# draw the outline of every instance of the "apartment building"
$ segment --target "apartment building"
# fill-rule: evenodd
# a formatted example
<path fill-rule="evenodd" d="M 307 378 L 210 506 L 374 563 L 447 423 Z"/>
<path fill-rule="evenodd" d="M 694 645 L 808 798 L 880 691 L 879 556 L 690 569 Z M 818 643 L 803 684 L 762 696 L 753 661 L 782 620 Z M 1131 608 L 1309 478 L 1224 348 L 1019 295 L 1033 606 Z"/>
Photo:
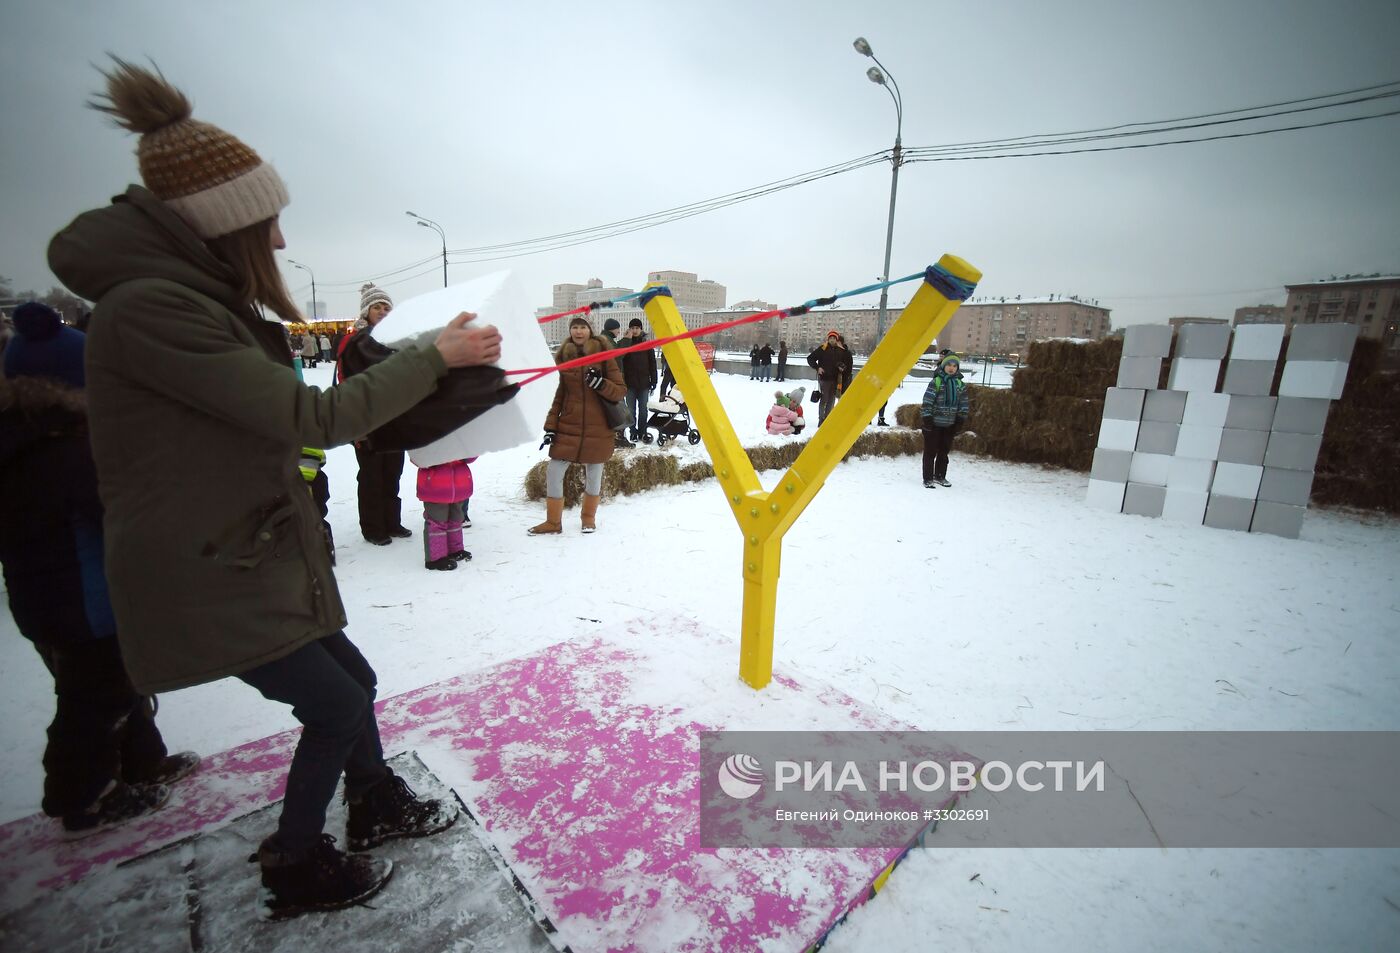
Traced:
<path fill-rule="evenodd" d="M 1360 337 L 1381 340 L 1388 355 L 1400 355 L 1400 335 L 1396 332 L 1400 324 L 1400 275 L 1348 275 L 1311 282 L 1286 285 L 1287 297 L 1284 307 L 1287 330 L 1299 324 L 1332 323 L 1351 323 L 1358 325 Z"/>
<path fill-rule="evenodd" d="M 774 317 L 717 333 L 712 340 L 718 349 L 745 351 L 756 345 L 771 344 L 776 348 L 780 341 L 786 341 L 791 352 L 804 354 L 821 344 L 830 330 L 838 330 L 854 352 L 868 354 L 876 344 L 876 323 L 878 308 L 873 306 L 842 308 L 835 307 L 816 309 L 805 314 L 784 318 Z M 756 314 L 773 308 L 736 308 L 705 312 L 706 323 L 716 324 Z M 892 307 L 888 312 L 888 320 L 891 324 L 903 310 Z"/>
<path fill-rule="evenodd" d="M 1234 312 L 1233 323 L 1235 327 L 1251 324 L 1285 324 L 1285 310 L 1284 306 L 1266 305 L 1261 304 L 1239 308 Z"/>
<path fill-rule="evenodd" d="M 1044 298 L 1019 298 L 973 299 L 963 304 L 939 336 L 939 344 L 962 354 L 1006 356 L 1014 353 L 1023 355 L 1031 342 L 1053 338 L 1073 338 L 1099 340 L 1107 336 L 1111 330 L 1110 310 L 1088 300 L 1055 294 Z"/>

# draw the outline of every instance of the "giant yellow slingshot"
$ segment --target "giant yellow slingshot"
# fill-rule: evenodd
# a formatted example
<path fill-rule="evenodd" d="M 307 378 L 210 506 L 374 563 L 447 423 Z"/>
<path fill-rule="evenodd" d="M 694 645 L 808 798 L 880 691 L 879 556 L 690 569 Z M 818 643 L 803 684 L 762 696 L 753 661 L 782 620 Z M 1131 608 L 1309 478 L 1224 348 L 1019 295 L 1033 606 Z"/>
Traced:
<path fill-rule="evenodd" d="M 956 256 L 946 255 L 928 269 L 919 289 L 825 421 L 772 492 L 764 491 L 691 341 L 681 340 L 664 344 L 662 350 L 704 437 L 718 480 L 729 501 L 744 538 L 743 564 L 744 594 L 741 636 L 740 678 L 757 690 L 771 681 L 774 626 L 782 539 L 871 419 L 981 278 L 981 272 Z M 686 328 L 672 298 L 663 289 L 641 299 L 654 332 L 661 337 L 685 334 Z"/>

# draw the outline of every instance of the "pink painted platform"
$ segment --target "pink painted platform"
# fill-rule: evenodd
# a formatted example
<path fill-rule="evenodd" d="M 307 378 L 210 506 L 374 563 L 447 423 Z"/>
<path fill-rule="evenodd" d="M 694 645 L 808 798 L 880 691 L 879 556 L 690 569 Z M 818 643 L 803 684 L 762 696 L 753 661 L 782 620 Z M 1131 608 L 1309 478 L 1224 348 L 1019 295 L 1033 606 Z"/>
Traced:
<path fill-rule="evenodd" d="M 906 852 L 906 847 L 847 849 L 706 849 L 699 846 L 700 733 L 705 730 L 895 730 L 909 728 L 831 688 L 779 670 L 767 690 L 755 693 L 736 678 L 738 645 L 684 620 L 668 619 L 662 624 L 639 621 L 387 699 L 378 708 L 386 753 L 411 750 L 468 805 L 504 861 L 557 931 L 550 941 L 579 953 L 607 950 L 804 950 L 821 941 L 834 924 L 869 897 L 876 878 Z M 64 843 L 54 821 L 34 816 L 0 827 L 0 913 L 26 906 L 51 891 L 278 801 L 297 732 L 286 732 L 207 758 L 202 771 L 179 785 L 168 807 L 143 821 L 84 840 Z"/>

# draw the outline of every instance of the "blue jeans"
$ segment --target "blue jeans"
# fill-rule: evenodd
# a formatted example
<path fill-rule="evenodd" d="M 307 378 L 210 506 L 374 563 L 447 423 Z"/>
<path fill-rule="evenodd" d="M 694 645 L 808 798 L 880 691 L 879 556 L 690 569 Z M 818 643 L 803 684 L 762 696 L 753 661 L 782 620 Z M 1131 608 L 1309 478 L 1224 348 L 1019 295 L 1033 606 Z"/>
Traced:
<path fill-rule="evenodd" d="M 760 380 L 766 382 L 771 380 L 772 364 L 762 364 L 760 367 Z"/>
<path fill-rule="evenodd" d="M 645 428 L 647 419 L 649 398 L 651 393 L 650 389 L 636 388 L 629 388 L 626 393 L 625 400 L 633 425 L 640 434 Z"/>
<path fill-rule="evenodd" d="M 313 846 L 324 828 L 326 811 L 343 771 L 348 795 L 359 795 L 387 776 L 373 705 L 378 678 L 363 656 L 341 631 L 303 646 L 289 655 L 237 675 L 267 698 L 291 705 L 293 715 L 304 727 L 292 758 L 276 838 L 278 848 L 293 852 Z"/>

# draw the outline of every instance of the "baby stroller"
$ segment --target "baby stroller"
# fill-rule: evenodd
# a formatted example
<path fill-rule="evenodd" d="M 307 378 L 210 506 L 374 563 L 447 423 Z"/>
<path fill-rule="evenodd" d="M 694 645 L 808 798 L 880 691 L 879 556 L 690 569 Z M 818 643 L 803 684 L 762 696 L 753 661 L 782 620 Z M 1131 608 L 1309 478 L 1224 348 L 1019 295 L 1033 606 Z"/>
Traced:
<path fill-rule="evenodd" d="M 679 388 L 673 385 L 658 399 L 648 401 L 649 418 L 642 433 L 642 441 L 649 444 L 652 440 L 650 430 L 655 429 L 657 433 L 655 440 L 658 447 L 663 447 L 671 441 L 685 436 L 692 445 L 700 443 L 701 435 L 692 425 L 689 409 Z"/>

